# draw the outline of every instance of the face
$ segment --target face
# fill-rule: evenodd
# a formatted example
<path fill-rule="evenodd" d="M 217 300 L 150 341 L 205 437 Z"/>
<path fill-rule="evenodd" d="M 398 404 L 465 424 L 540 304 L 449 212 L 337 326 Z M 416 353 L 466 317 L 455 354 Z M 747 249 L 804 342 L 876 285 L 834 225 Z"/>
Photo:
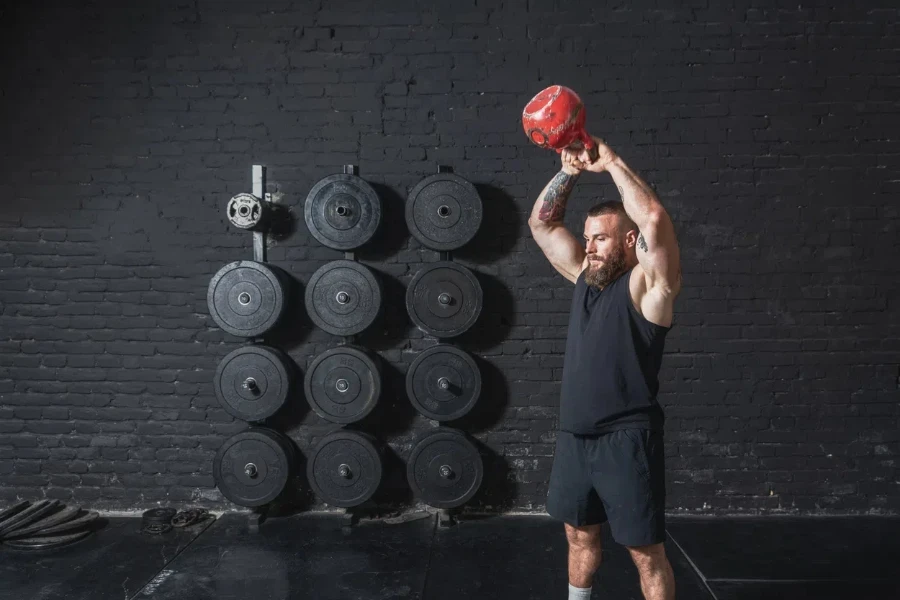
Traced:
<path fill-rule="evenodd" d="M 633 237 L 633 232 L 619 232 L 618 215 L 604 215 L 596 217 L 588 217 L 585 222 L 584 236 L 588 261 L 585 275 L 586 283 L 600 290 L 613 281 L 626 270 L 629 262 L 629 252 L 633 254 L 633 242 L 629 243 L 630 237 Z"/>

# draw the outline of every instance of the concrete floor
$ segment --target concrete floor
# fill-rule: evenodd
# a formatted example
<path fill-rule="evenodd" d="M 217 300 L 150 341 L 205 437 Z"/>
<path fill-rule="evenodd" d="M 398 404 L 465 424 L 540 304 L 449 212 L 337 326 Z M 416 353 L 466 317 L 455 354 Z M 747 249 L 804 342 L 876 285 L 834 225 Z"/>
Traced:
<path fill-rule="evenodd" d="M 549 600 L 566 598 L 566 544 L 560 524 L 544 516 L 506 516 L 464 520 L 449 528 L 439 527 L 434 515 L 397 524 L 366 520 L 346 531 L 338 515 L 304 515 L 271 519 L 263 523 L 258 533 L 249 533 L 247 515 L 227 514 L 214 521 L 160 536 L 141 535 L 139 518 L 109 517 L 101 530 L 80 543 L 53 551 L 28 553 L 0 547 L 0 599 L 158 599 L 163 600 L 244 599 L 377 600 L 398 599 L 435 600 Z M 893 579 L 895 556 L 900 555 L 900 519 L 867 517 L 829 518 L 670 518 L 667 551 L 676 576 L 678 599 L 747 600 L 753 598 L 816 598 L 822 600 L 900 597 L 900 586 Z M 641 600 L 636 571 L 627 553 L 604 532 L 604 561 L 594 583 L 594 599 Z"/>

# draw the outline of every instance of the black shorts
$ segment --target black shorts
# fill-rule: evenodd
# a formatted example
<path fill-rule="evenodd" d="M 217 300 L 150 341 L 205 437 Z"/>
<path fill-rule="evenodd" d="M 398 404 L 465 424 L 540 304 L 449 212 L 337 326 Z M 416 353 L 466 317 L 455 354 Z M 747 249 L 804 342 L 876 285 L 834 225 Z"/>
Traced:
<path fill-rule="evenodd" d="M 583 526 L 609 522 L 613 538 L 624 546 L 640 546 L 660 543 L 665 540 L 665 490 L 663 432 L 646 429 L 625 429 L 597 436 L 579 436 L 563 431 L 559 432 L 551 475 L 546 509 L 552 517 L 574 526 Z"/>

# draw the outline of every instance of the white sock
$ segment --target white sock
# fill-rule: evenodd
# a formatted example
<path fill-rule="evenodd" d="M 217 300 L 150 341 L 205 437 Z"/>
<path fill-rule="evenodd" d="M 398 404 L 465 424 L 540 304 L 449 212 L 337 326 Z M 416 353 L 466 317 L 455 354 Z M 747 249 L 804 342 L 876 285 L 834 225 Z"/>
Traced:
<path fill-rule="evenodd" d="M 583 588 L 579 588 L 569 584 L 569 595 L 568 600 L 589 600 L 591 596 L 592 587 Z"/>

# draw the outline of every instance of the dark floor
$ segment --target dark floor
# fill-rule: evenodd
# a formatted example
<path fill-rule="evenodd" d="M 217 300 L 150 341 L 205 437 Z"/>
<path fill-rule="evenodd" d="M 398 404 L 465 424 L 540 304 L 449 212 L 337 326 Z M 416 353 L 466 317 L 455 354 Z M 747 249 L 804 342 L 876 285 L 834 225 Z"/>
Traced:
<path fill-rule="evenodd" d="M 363 522 L 345 533 L 337 516 L 316 514 L 265 521 L 257 534 L 249 533 L 246 515 L 225 515 L 213 523 L 156 537 L 139 534 L 140 519 L 112 518 L 98 534 L 67 548 L 41 553 L 25 553 L 0 547 L 0 599 L 130 600 L 134 598 L 166 600 L 243 599 L 387 600 L 392 599 L 443 600 L 540 600 L 566 599 L 566 544 L 559 524 L 542 516 L 496 517 L 464 521 L 450 528 L 439 528 L 433 516 L 401 523 Z M 888 518 L 671 518 L 667 550 L 676 576 L 679 599 L 853 599 L 900 598 L 900 586 L 892 580 L 900 550 L 900 519 Z M 594 584 L 594 598 L 625 600 L 642 598 L 635 569 L 625 549 L 613 542 L 605 531 L 604 562 Z"/>

